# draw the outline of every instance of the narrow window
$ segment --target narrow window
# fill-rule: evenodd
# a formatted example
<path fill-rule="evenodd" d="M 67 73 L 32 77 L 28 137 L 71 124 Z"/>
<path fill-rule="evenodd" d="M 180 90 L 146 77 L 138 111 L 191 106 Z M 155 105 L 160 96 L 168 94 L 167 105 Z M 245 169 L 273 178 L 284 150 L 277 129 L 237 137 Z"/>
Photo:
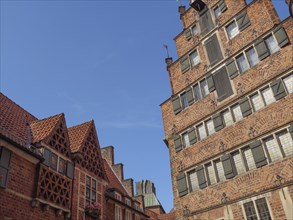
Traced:
<path fill-rule="evenodd" d="M 185 92 L 180 95 L 181 101 L 182 109 L 186 109 L 184 108 L 188 107 L 188 102 L 187 97 Z"/>
<path fill-rule="evenodd" d="M 198 34 L 198 29 L 196 25 L 191 28 L 192 34 L 194 36 Z"/>
<path fill-rule="evenodd" d="M 284 131 L 279 133 L 278 132 L 277 136 L 280 142 L 280 144 L 284 152 L 285 156 L 293 155 L 293 141 L 291 135 L 286 131 Z"/>
<path fill-rule="evenodd" d="M 218 182 L 224 181 L 225 179 L 224 171 L 222 163 L 219 159 L 218 161 L 215 162 L 215 165 L 217 173 Z"/>
<path fill-rule="evenodd" d="M 190 54 L 191 65 L 194 66 L 198 64 L 200 60 L 198 55 L 197 51 L 194 51 L 194 52 Z"/>
<path fill-rule="evenodd" d="M 122 210 L 120 206 L 116 205 L 115 206 L 115 220 L 122 220 Z"/>
<path fill-rule="evenodd" d="M 265 198 L 260 198 L 255 201 L 257 209 L 259 216 L 260 219 L 263 220 L 271 220 L 271 218 L 267 203 L 266 202 Z"/>
<path fill-rule="evenodd" d="M 273 36 L 272 35 L 270 36 L 269 37 L 265 39 L 265 42 L 270 52 L 270 54 L 272 54 L 280 50 L 280 48 L 277 42 Z"/>
<path fill-rule="evenodd" d="M 236 122 L 242 119 L 243 117 L 240 106 L 238 103 L 237 105 L 236 105 L 232 107 L 231 106 L 232 113 L 233 111 L 234 118 Z"/>
<path fill-rule="evenodd" d="M 252 153 L 250 148 L 247 148 L 243 150 L 243 153 L 245 158 L 247 169 L 250 170 L 255 169 L 256 167 L 253 157 Z"/>
<path fill-rule="evenodd" d="M 197 179 L 197 174 L 195 170 L 192 171 L 188 173 L 189 177 L 189 184 L 191 188 L 191 191 L 195 191 L 199 189 L 198 178 Z"/>
<path fill-rule="evenodd" d="M 92 179 L 91 195 L 91 200 L 92 202 L 96 202 L 96 180 Z"/>
<path fill-rule="evenodd" d="M 226 110 L 226 111 L 222 113 L 223 118 L 226 126 L 232 125 L 233 123 L 233 119 L 230 111 L 228 110 Z"/>
<path fill-rule="evenodd" d="M 252 201 L 250 202 L 248 202 L 244 204 L 244 208 L 247 220 L 258 220 L 258 219 L 254 205 Z"/>
<path fill-rule="evenodd" d="M 263 89 L 261 92 L 264 99 L 266 105 L 268 105 L 274 102 L 275 102 L 274 94 L 273 93 L 270 87 L 266 87 L 268 88 Z"/>
<path fill-rule="evenodd" d="M 9 150 L 5 148 L 0 146 L 0 187 L 7 187 L 8 179 L 9 167 L 10 167 L 12 152 Z"/>
<path fill-rule="evenodd" d="M 217 63 L 221 60 L 223 59 L 223 57 L 219 42 L 216 34 L 215 34 L 209 38 L 205 42 L 205 48 L 207 53 L 210 66 L 212 66 Z"/>
<path fill-rule="evenodd" d="M 206 7 L 201 14 L 199 20 L 200 27 L 201 31 L 201 35 L 203 36 L 209 32 L 209 31 L 213 29 L 214 25 L 212 19 L 211 14 L 208 8 Z"/>
<path fill-rule="evenodd" d="M 279 147 L 277 142 L 276 139 L 275 140 L 273 136 L 271 136 L 265 139 L 264 140 L 265 145 L 267 149 L 269 156 L 271 160 L 271 161 L 275 161 L 282 158 L 282 154 Z"/>
<path fill-rule="evenodd" d="M 202 94 L 203 97 L 207 96 L 209 93 L 208 86 L 206 82 L 206 80 L 201 81 L 200 83 Z"/>
<path fill-rule="evenodd" d="M 201 94 L 200 89 L 198 84 L 194 86 L 194 91 L 195 101 L 201 100 L 202 96 L 201 98 Z"/>
<path fill-rule="evenodd" d="M 264 105 L 263 101 L 261 97 L 257 92 L 256 94 L 250 97 L 254 110 L 255 111 L 257 111 L 263 108 L 264 106 Z"/>
<path fill-rule="evenodd" d="M 290 75 L 283 79 L 284 82 L 287 90 L 289 94 L 290 93 L 293 93 L 293 74 Z"/>
<path fill-rule="evenodd" d="M 210 163 L 206 165 L 207 175 L 208 173 L 209 184 L 211 185 L 216 183 L 216 177 L 213 165 L 211 164 L 213 163 Z"/>
<path fill-rule="evenodd" d="M 207 137 L 207 133 L 206 132 L 205 127 L 202 123 L 201 125 L 197 126 L 198 131 L 200 140 L 201 140 Z"/>
<path fill-rule="evenodd" d="M 126 210 L 125 214 L 126 212 L 126 219 L 124 220 L 132 220 L 131 212 L 128 210 Z"/>
<path fill-rule="evenodd" d="M 215 17 L 219 17 L 222 13 L 221 8 L 218 6 L 214 9 Z"/>
<path fill-rule="evenodd" d="M 231 96 L 233 93 L 230 80 L 228 76 L 227 71 L 225 67 L 223 67 L 215 73 L 213 77 L 215 85 L 216 91 L 217 91 L 218 101 L 222 101 L 227 98 Z"/>
<path fill-rule="evenodd" d="M 183 147 L 189 147 L 190 146 L 189 135 L 188 137 L 188 132 L 186 132 L 182 134 L 183 139 L 182 137 L 183 141 Z"/>
<path fill-rule="evenodd" d="M 235 37 L 235 36 L 239 34 L 239 29 L 236 22 L 235 23 L 235 19 L 233 22 L 229 24 L 226 28 L 226 31 L 228 35 L 229 39 L 231 39 Z"/>
<path fill-rule="evenodd" d="M 58 172 L 62 174 L 65 174 L 66 166 L 65 160 L 61 158 L 59 158 Z"/>
<path fill-rule="evenodd" d="M 240 174 L 245 172 L 245 167 L 243 161 L 241 157 L 241 155 L 238 150 L 237 152 L 235 152 L 231 154 L 234 161 L 235 166 L 237 171 L 237 174 Z"/>
<path fill-rule="evenodd" d="M 215 131 L 213 120 L 209 119 L 211 120 L 209 120 L 205 122 L 206 124 L 206 126 L 208 131 L 208 135 L 210 135 L 216 132 Z"/>
<path fill-rule="evenodd" d="M 251 48 L 246 51 L 246 53 L 249 63 L 250 67 L 252 67 L 259 63 L 259 59 L 257 54 L 254 48 L 254 47 Z"/>
<path fill-rule="evenodd" d="M 86 176 L 86 206 L 92 205 L 91 204 L 91 178 L 88 176 Z"/>
<path fill-rule="evenodd" d="M 50 163 L 51 168 L 52 168 L 57 171 L 58 156 L 56 154 L 52 153 L 51 154 L 51 165 Z"/>
<path fill-rule="evenodd" d="M 242 73 L 249 69 L 249 65 L 243 53 L 241 53 L 237 58 L 236 56 L 237 65 L 238 63 L 238 68 L 240 72 L 241 73 Z"/>

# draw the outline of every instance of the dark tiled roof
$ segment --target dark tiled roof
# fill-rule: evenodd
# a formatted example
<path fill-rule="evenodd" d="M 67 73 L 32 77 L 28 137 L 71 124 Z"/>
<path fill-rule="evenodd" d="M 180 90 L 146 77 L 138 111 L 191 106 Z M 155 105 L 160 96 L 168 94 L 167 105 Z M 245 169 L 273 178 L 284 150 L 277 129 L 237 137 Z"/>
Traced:
<path fill-rule="evenodd" d="M 68 133 L 69 135 L 71 152 L 75 152 L 79 151 L 82 146 L 82 145 L 87 134 L 93 122 L 94 121 L 90 121 L 82 124 L 78 125 L 68 128 Z"/>

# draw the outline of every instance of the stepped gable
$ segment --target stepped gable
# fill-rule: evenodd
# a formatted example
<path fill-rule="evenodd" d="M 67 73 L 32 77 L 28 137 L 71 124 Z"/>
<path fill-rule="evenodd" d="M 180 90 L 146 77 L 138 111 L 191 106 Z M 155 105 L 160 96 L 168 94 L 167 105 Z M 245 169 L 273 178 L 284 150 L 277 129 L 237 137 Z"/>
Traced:
<path fill-rule="evenodd" d="M 71 146 L 71 152 L 74 153 L 79 152 L 84 157 L 76 159 L 76 162 L 82 166 L 96 175 L 104 179 L 107 179 L 105 172 L 101 154 L 100 147 L 95 127 L 93 120 L 76 126 L 70 127 L 68 130 Z"/>
<path fill-rule="evenodd" d="M 4 94 L 0 93 L 0 135 L 5 137 L 24 147 L 27 145 L 28 141 L 28 137 L 27 124 L 37 120 L 37 118 L 25 110 L 7 97 Z"/>

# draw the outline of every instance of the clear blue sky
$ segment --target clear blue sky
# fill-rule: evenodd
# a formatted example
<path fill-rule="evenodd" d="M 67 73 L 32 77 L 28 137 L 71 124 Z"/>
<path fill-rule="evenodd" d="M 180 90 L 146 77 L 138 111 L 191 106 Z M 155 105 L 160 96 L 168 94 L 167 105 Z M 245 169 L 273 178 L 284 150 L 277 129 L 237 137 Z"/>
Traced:
<path fill-rule="evenodd" d="M 116 1 L 110 0 L 98 1 L 5 1 L 1 0 L 1 92 L 40 119 L 63 112 L 65 113 L 67 125 L 71 126 L 95 119 L 99 140 L 102 147 L 113 145 L 115 149 L 115 162 L 124 164 L 124 178 L 132 178 L 136 181 L 143 179 L 150 179 L 156 184 L 157 194 L 166 211 L 170 210 L 173 206 L 169 159 L 169 153 L 163 141 L 164 134 L 159 104 L 168 98 L 171 94 L 169 81 L 165 63 L 166 52 L 162 44 L 168 44 L 170 53 L 174 61 L 177 57 L 173 39 L 182 29 L 178 11 L 178 3 L 174 0 L 148 1 Z M 289 15 L 288 10 L 284 4 L 284 1 L 274 1 L 283 19 Z M 182 1 L 186 6 L 188 1 Z"/>

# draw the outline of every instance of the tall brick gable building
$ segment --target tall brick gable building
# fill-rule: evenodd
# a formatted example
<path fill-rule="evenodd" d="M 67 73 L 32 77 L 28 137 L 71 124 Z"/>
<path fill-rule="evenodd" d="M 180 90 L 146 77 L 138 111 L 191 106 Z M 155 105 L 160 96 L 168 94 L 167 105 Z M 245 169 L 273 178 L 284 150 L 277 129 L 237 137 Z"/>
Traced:
<path fill-rule="evenodd" d="M 292 63 L 293 21 L 291 16 L 281 22 L 270 0 L 255 0 L 248 4 L 243 0 L 196 0 L 191 2 L 191 6 L 187 11 L 184 6 L 180 6 L 179 11 L 183 29 L 175 38 L 178 60 L 174 61 L 169 56 L 166 60 L 172 93 L 171 97 L 161 104 L 165 136 L 165 142 L 169 148 L 175 210 L 178 219 L 224 220 L 242 220 L 293 219 L 293 106 L 293 72 Z"/>

